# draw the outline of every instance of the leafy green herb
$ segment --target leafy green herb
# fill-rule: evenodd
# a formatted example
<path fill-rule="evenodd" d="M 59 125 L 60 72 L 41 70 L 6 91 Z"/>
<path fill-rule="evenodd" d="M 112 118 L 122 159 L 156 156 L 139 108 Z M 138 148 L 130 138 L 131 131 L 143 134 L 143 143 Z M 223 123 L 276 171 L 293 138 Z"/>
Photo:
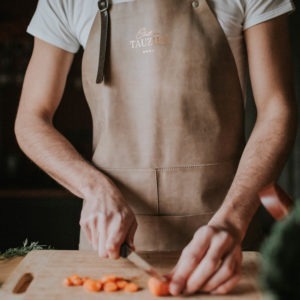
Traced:
<path fill-rule="evenodd" d="M 300 202 L 299 200 L 295 202 L 295 206 L 291 213 L 283 220 L 275 224 L 272 229 L 272 233 L 264 243 L 262 249 L 263 260 L 262 261 L 261 283 L 264 290 L 267 291 L 270 296 L 269 298 L 273 300 L 292 299 L 300 299 L 300 272 L 300 241 L 299 237 L 300 229 Z"/>
<path fill-rule="evenodd" d="M 0 260 L 2 260 L 12 258 L 18 256 L 24 256 L 28 253 L 33 250 L 38 250 L 51 249 L 51 247 L 49 246 L 43 245 L 39 245 L 39 242 L 31 242 L 30 245 L 27 238 L 23 243 L 23 246 L 20 247 L 7 249 L 5 252 L 1 253 L 0 254 Z"/>

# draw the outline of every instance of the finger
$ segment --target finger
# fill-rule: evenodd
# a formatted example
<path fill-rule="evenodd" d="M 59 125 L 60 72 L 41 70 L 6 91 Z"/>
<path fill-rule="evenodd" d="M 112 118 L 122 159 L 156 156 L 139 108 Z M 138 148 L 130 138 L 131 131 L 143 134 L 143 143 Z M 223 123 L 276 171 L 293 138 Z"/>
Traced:
<path fill-rule="evenodd" d="M 86 236 L 88 241 L 91 243 L 92 241 L 92 236 L 90 228 L 88 224 L 84 224 L 84 226 L 82 223 L 81 227 L 83 231 Z"/>
<path fill-rule="evenodd" d="M 208 292 L 210 292 L 214 290 L 233 276 L 238 268 L 237 269 L 237 265 L 241 262 L 238 261 L 237 255 L 231 253 L 224 259 L 223 263 L 218 271 L 207 281 L 203 287 L 201 287 L 201 291 Z"/>
<path fill-rule="evenodd" d="M 112 220 L 111 225 L 109 228 L 108 237 L 106 243 L 106 250 L 108 254 L 109 258 L 115 259 L 119 258 L 120 254 L 120 249 L 121 245 L 125 240 L 128 233 L 129 228 L 128 224 L 127 226 L 122 222 L 121 217 L 115 217 L 113 221 Z"/>
<path fill-rule="evenodd" d="M 216 289 L 211 292 L 213 294 L 217 294 L 221 295 L 222 294 L 226 294 L 230 292 L 237 284 L 239 281 L 241 277 L 241 274 L 239 273 L 237 274 L 236 274 L 232 277 L 222 284 Z"/>
<path fill-rule="evenodd" d="M 98 253 L 99 257 L 104 258 L 108 258 L 108 256 L 105 245 L 106 245 L 107 235 L 107 225 L 104 218 L 100 216 L 99 215 L 98 222 L 97 230 L 98 232 Z"/>
<path fill-rule="evenodd" d="M 212 242 L 209 249 L 204 257 L 199 264 L 194 270 L 187 281 L 186 285 L 185 294 L 191 294 L 201 289 L 201 288 L 209 279 L 214 274 L 219 271 L 222 264 L 222 259 L 227 252 L 229 251 L 232 246 L 232 239 L 227 233 L 223 233 L 215 237 Z"/>
<path fill-rule="evenodd" d="M 197 231 L 189 245 L 184 249 L 177 264 L 172 272 L 172 279 L 170 285 L 170 293 L 175 296 L 181 293 L 185 287 L 187 279 L 199 263 L 205 254 L 209 246 L 210 240 L 210 235 L 205 228 L 202 230 L 201 228 Z"/>
<path fill-rule="evenodd" d="M 91 232 L 91 239 L 93 250 L 97 251 L 98 244 L 98 240 L 97 223 L 97 218 L 91 218 L 93 219 L 89 220 L 88 224 Z"/>
<path fill-rule="evenodd" d="M 138 223 L 134 222 L 130 229 L 126 239 L 126 241 L 131 249 L 135 250 L 134 241 L 134 236 L 137 229 L 137 224 Z"/>

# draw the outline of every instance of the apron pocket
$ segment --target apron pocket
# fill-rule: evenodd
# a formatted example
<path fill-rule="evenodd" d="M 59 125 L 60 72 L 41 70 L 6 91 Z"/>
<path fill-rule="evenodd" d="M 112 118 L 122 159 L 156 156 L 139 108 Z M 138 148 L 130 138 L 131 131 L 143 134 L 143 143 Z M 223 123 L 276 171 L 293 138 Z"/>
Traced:
<path fill-rule="evenodd" d="M 153 214 L 157 214 L 158 210 L 157 187 L 156 175 L 156 171 L 152 169 L 100 169 L 103 173 L 110 177 L 122 193 L 125 199 L 129 204 L 133 210 L 134 214 L 144 214 L 148 215 Z"/>
<path fill-rule="evenodd" d="M 223 201 L 230 186 L 236 171 L 238 160 L 214 164 L 209 164 L 197 166 L 193 166 L 159 169 L 158 172 L 158 184 L 159 206 L 159 215 L 190 215 L 210 213 L 214 213 L 219 207 Z"/>

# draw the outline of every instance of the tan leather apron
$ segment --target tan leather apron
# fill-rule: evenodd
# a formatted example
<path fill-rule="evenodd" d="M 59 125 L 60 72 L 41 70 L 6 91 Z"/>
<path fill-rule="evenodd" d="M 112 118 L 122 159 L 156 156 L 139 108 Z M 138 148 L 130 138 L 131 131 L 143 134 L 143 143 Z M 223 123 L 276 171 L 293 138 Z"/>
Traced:
<path fill-rule="evenodd" d="M 99 47 L 101 32 L 101 20 L 99 11 L 92 27 L 83 60 L 83 82 L 85 94 L 92 113 L 93 125 L 93 162 L 97 168 L 113 179 L 134 211 L 139 225 L 135 238 L 135 243 L 138 250 L 181 250 L 190 240 L 197 229 L 202 225 L 206 224 L 222 203 L 234 176 L 244 143 L 243 124 L 243 99 L 236 66 L 228 42 L 217 20 L 205 0 L 136 0 L 117 4 L 111 4 L 108 9 L 110 24 L 103 82 L 99 84 L 95 83 L 98 70 Z M 82 234 L 81 234 L 80 249 L 90 248 Z"/>

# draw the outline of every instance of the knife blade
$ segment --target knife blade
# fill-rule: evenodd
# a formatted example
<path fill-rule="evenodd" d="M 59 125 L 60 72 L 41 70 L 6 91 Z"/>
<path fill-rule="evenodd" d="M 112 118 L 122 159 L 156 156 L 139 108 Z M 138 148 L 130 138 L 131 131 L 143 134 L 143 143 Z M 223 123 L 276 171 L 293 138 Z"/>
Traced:
<path fill-rule="evenodd" d="M 144 259 L 133 250 L 131 249 L 127 243 L 123 243 L 121 246 L 120 252 L 120 256 L 127 259 L 137 267 L 142 270 L 149 275 L 156 278 L 161 281 L 167 281 L 167 279 L 163 276 L 152 266 Z"/>

